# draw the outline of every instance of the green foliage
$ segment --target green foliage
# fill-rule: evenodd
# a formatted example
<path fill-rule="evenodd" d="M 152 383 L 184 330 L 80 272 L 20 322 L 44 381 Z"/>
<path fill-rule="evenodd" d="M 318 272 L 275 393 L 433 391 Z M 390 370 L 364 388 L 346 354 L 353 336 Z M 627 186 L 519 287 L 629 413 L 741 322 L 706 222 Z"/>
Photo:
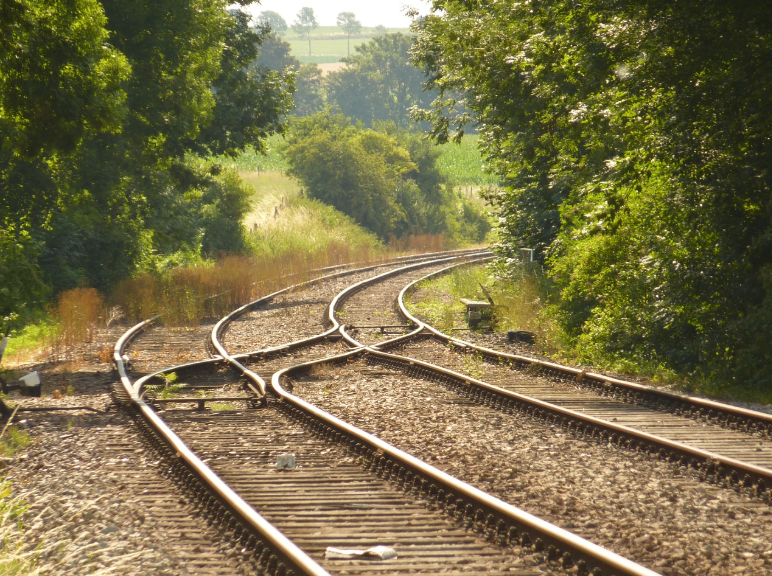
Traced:
<path fill-rule="evenodd" d="M 49 2 L 41 0 L 10 0 L 3 4 L 0 49 L 0 131 L 3 135 L 2 151 L 4 164 L 10 160 L 4 155 L 15 152 L 29 160 L 51 151 L 70 153 L 87 134 L 118 130 L 125 110 L 126 95 L 122 85 L 129 73 L 126 59 L 108 43 L 107 19 L 98 0 L 76 0 L 59 4 L 53 10 Z"/>
<path fill-rule="evenodd" d="M 37 262 L 37 246 L 26 231 L 18 233 L 13 225 L 6 228 L 0 228 L 0 337 L 4 336 L 18 325 L 22 325 L 30 319 L 30 314 L 39 309 L 49 296 L 48 286 L 43 280 Z"/>
<path fill-rule="evenodd" d="M 302 116 L 312 114 L 320 111 L 324 108 L 323 97 L 322 74 L 318 66 L 314 64 L 303 64 L 291 55 L 290 45 L 275 34 L 270 34 L 263 38 L 258 58 L 252 65 L 253 69 L 265 69 L 283 73 L 286 78 L 291 76 L 290 71 L 294 72 L 292 84 L 288 82 L 288 90 L 293 91 L 294 107 L 293 114 Z"/>
<path fill-rule="evenodd" d="M 215 99 L 215 105 L 212 111 L 213 118 L 197 137 L 197 143 L 213 153 L 234 155 L 249 145 L 259 150 L 268 133 L 281 132 L 283 116 L 293 107 L 290 93 L 294 88 L 294 76 L 290 71 L 282 69 L 272 70 L 250 66 L 258 56 L 258 46 L 269 33 L 265 30 L 258 34 L 249 25 L 249 16 L 239 11 L 230 11 L 231 19 L 225 33 L 226 48 L 223 52 L 219 76 L 212 83 L 211 90 Z"/>
<path fill-rule="evenodd" d="M 311 39 L 310 35 L 312 30 L 318 27 L 318 23 L 315 16 L 313 9 L 309 7 L 303 7 L 297 15 L 295 20 L 292 25 L 294 30 L 300 35 L 306 36 L 308 43 L 308 55 L 311 56 Z"/>
<path fill-rule="evenodd" d="M 422 70 L 409 63 L 408 53 L 412 46 L 412 37 L 397 33 L 378 37 L 363 45 L 355 47 L 357 54 L 343 60 L 348 65 L 341 70 L 330 74 L 327 79 L 328 104 L 341 110 L 345 115 L 370 127 L 378 121 L 392 121 L 403 128 L 411 125 L 409 110 L 412 106 L 427 107 L 434 97 L 430 92 L 424 92 L 422 84 L 424 77 Z"/>
<path fill-rule="evenodd" d="M 189 385 L 185 383 L 178 382 L 178 375 L 174 372 L 158 375 L 158 378 L 162 380 L 162 384 L 154 384 L 146 385 L 145 389 L 161 399 L 167 399 L 177 397 L 187 389 Z"/>
<path fill-rule="evenodd" d="M 290 44 L 273 32 L 262 37 L 260 45 L 258 49 L 258 56 L 253 66 L 260 67 L 264 67 L 270 70 L 278 71 L 282 71 L 288 67 L 299 70 L 300 64 L 299 60 L 292 55 Z"/>
<path fill-rule="evenodd" d="M 380 132 L 352 126 L 344 116 L 326 112 L 296 120 L 290 132 L 286 154 L 290 174 L 298 178 L 311 197 L 334 206 L 383 239 L 408 235 L 448 233 L 457 240 L 480 241 L 488 231 L 487 220 L 476 208 L 453 193 L 445 184 L 436 165 L 439 152 L 420 136 L 403 131 L 392 124 L 379 124 Z"/>
<path fill-rule="evenodd" d="M 322 71 L 316 64 L 302 64 L 298 71 L 296 81 L 296 91 L 294 95 L 294 107 L 293 114 L 299 116 L 308 116 L 324 110 L 323 83 Z"/>
<path fill-rule="evenodd" d="M 476 5 L 443 0 L 434 3 L 434 13 L 418 23 L 415 60 L 429 71 L 428 85 L 441 94 L 420 116 L 433 122 L 433 135 L 440 141 L 459 138 L 472 110 L 480 124 L 480 140 L 490 165 L 506 186 L 506 193 L 489 195 L 499 211 L 502 255 L 511 256 L 523 245 L 535 248 L 551 269 L 561 294 L 552 307 L 580 359 L 630 369 L 654 369 L 696 376 L 718 390 L 735 392 L 741 385 L 759 390 L 772 384 L 769 348 L 758 336 L 771 330 L 769 269 L 772 264 L 771 148 L 767 141 L 771 126 L 772 71 L 763 64 L 772 58 L 772 14 L 755 3 L 707 0 L 698 7 L 663 1 L 575 2 L 556 0 L 534 4 L 509 1 Z"/>
<path fill-rule="evenodd" d="M 298 178 L 307 189 L 309 196 L 334 206 L 383 238 L 394 232 L 404 219 L 404 211 L 398 203 L 396 194 L 402 183 L 402 177 L 415 168 L 407 152 L 399 146 L 394 139 L 371 130 L 365 131 L 352 127 L 344 117 L 323 113 L 312 117 L 298 119 L 293 126 L 286 155 L 291 174 Z"/>
<path fill-rule="evenodd" d="M 232 172 L 218 172 L 214 166 L 195 166 L 184 155 L 202 150 L 231 155 L 248 146 L 261 151 L 266 135 L 281 131 L 282 118 L 289 111 L 294 73 L 247 67 L 257 56 L 255 45 L 263 40 L 266 30 L 250 30 L 245 14 L 227 9 L 227 2 L 162 0 L 132 5 L 116 0 L 77 0 L 53 3 L 36 0 L 13 0 L 3 3 L 0 48 L 0 202 L 0 278 L 3 288 L 0 317 L 23 316 L 29 307 L 39 307 L 49 294 L 80 285 L 92 285 L 106 292 L 121 278 L 176 254 L 211 254 L 245 248 L 240 220 L 248 209 L 247 195 Z"/>
<path fill-rule="evenodd" d="M 262 11 L 257 19 L 257 24 L 261 26 L 270 28 L 270 30 L 276 34 L 282 34 L 287 31 L 288 27 L 287 23 L 280 14 L 274 11 Z"/>

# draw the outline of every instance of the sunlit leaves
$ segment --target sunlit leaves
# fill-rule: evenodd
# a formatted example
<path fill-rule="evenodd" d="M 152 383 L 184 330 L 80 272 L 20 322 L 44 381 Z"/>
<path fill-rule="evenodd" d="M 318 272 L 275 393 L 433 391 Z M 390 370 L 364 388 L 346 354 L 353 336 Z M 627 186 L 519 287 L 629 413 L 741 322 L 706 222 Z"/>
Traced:
<path fill-rule="evenodd" d="M 552 267 L 563 295 L 555 310 L 588 359 L 629 358 L 713 377 L 743 366 L 719 364 L 745 345 L 744 331 L 771 316 L 763 278 L 772 263 L 772 249 L 765 241 L 772 226 L 772 148 L 768 134 L 772 133 L 772 69 L 762 63 L 772 60 L 772 13 L 755 3 L 707 0 L 694 7 L 662 0 L 648 1 L 597 0 L 582 3 L 560 0 L 541 2 L 488 1 L 475 3 L 435 0 L 433 14 L 418 22 L 415 59 L 430 72 L 428 84 L 441 94 L 420 116 L 433 121 L 433 136 L 443 142 L 462 125 L 454 94 L 461 94 L 480 122 L 480 136 L 491 166 L 507 183 L 507 194 L 493 198 L 500 212 L 505 255 L 523 245 L 536 248 Z"/>

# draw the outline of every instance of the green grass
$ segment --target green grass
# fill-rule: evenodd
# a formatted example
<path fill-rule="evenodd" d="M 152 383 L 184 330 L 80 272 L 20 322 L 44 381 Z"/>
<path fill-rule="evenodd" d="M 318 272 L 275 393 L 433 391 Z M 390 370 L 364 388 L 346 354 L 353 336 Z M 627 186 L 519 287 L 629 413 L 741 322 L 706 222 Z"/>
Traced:
<path fill-rule="evenodd" d="M 29 324 L 22 329 L 10 335 L 8 342 L 2 361 L 2 365 L 17 364 L 34 359 L 40 352 L 49 347 L 58 330 L 58 326 L 49 319 L 41 319 L 32 324 Z"/>
<path fill-rule="evenodd" d="M 271 171 L 284 171 L 288 167 L 280 150 L 284 142 L 284 136 L 277 134 L 269 136 L 266 140 L 267 149 L 266 154 L 257 153 L 250 145 L 236 157 L 218 156 L 211 157 L 210 160 L 216 161 L 226 167 L 232 167 L 241 172 L 254 172 L 259 173 Z"/>
<path fill-rule="evenodd" d="M 338 62 L 347 56 L 347 42 L 345 37 L 343 38 L 335 38 L 311 39 L 311 55 L 308 54 L 308 42 L 304 39 L 289 39 L 292 54 L 302 63 L 315 63 L 317 64 Z M 355 38 L 351 37 L 351 53 L 355 55 L 355 47 L 369 42 L 372 38 Z"/>
<path fill-rule="evenodd" d="M 486 265 L 457 267 L 450 272 L 419 284 L 419 294 L 411 294 L 408 301 L 409 309 L 443 331 L 466 327 L 466 308 L 459 299 L 486 300 L 481 283 L 494 300 L 492 328 L 499 333 L 510 330 L 527 330 L 535 333 L 543 350 L 550 353 L 555 352 L 559 341 L 557 328 L 546 313 L 546 283 L 538 272 L 505 279 L 494 276 Z"/>
<path fill-rule="evenodd" d="M 2 439 L 0 439 L 0 455 L 7 457 L 11 457 L 30 445 L 31 440 L 28 433 L 13 426 L 11 426 L 6 429 Z"/>
<path fill-rule="evenodd" d="M 438 159 L 438 165 L 442 174 L 455 186 L 487 186 L 499 184 L 499 180 L 497 176 L 486 173 L 483 168 L 484 162 L 478 148 L 479 136 L 475 134 L 465 134 L 459 144 L 449 143 L 441 145 L 441 153 Z"/>
<path fill-rule="evenodd" d="M 384 247 L 373 234 L 363 229 L 350 218 L 331 207 L 320 202 L 306 198 L 296 180 L 277 172 L 259 174 L 242 172 L 242 179 L 254 189 L 253 208 L 244 221 L 249 232 L 252 252 L 258 256 L 273 256 L 294 252 L 311 255 L 332 250 L 344 250 L 378 252 Z"/>

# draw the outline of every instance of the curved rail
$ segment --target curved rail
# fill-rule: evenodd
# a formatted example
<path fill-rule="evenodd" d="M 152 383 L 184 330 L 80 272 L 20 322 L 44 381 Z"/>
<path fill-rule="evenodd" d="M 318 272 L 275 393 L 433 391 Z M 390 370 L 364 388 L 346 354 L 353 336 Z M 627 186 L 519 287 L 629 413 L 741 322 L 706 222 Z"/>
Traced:
<path fill-rule="evenodd" d="M 337 308 L 348 298 L 358 291 L 363 289 L 370 285 L 375 284 L 387 278 L 427 265 L 426 263 L 419 263 L 388 271 L 382 274 L 361 281 L 349 287 L 342 291 L 333 299 L 328 308 L 328 318 L 335 328 L 339 330 L 345 341 L 355 348 L 359 348 L 365 346 L 349 335 L 346 330 L 345 326 L 340 324 L 336 318 Z M 487 250 L 483 252 L 472 254 L 468 254 L 466 257 L 473 260 L 486 258 L 490 254 Z M 432 264 L 438 264 L 444 261 L 449 261 L 454 258 L 440 258 L 429 262 Z M 407 334 L 411 336 L 418 333 L 419 329 Z"/>
<path fill-rule="evenodd" d="M 593 574 L 613 574 L 617 576 L 656 576 L 654 572 L 526 512 L 453 477 L 368 433 L 341 420 L 288 392 L 281 385 L 282 378 L 292 373 L 307 370 L 312 366 L 333 362 L 344 362 L 350 358 L 373 353 L 370 349 L 358 349 L 336 357 L 313 361 L 281 370 L 273 375 L 271 385 L 286 410 L 321 425 L 324 433 L 345 441 L 369 463 L 372 470 L 381 470 L 384 477 L 395 479 L 406 489 L 426 497 L 453 517 L 474 524 L 487 535 L 512 545 L 535 545 L 537 549 L 546 550 L 552 559 L 560 558 L 565 569 L 577 564 L 580 574 L 595 570 Z"/>
<path fill-rule="evenodd" d="M 767 432 L 772 438 L 772 415 L 726 404 L 712 400 L 668 391 L 596 373 L 551 362 L 491 349 L 447 335 L 432 326 L 421 322 L 407 310 L 403 299 L 404 295 L 422 281 L 441 275 L 456 267 L 469 264 L 463 263 L 450 266 L 442 270 L 433 272 L 405 287 L 399 298 L 400 312 L 409 320 L 422 326 L 444 342 L 475 350 L 483 354 L 497 359 L 502 358 L 530 366 L 537 366 L 549 372 L 572 377 L 586 385 L 593 382 L 606 389 L 617 388 L 640 394 L 647 397 L 660 399 L 666 402 L 673 402 L 697 411 L 701 415 L 710 418 L 716 416 L 719 412 L 728 415 L 727 422 L 731 423 L 746 420 L 754 432 Z"/>
<path fill-rule="evenodd" d="M 288 350 L 328 336 L 337 330 L 354 349 L 346 353 L 283 369 L 273 374 L 270 388 L 280 399 L 279 405 L 296 416 L 313 422 L 312 427 L 340 440 L 347 440 L 350 446 L 368 460 L 372 469 L 381 471 L 385 477 L 396 478 L 403 486 L 431 499 L 455 517 L 476 526 L 488 536 L 513 545 L 533 545 L 547 551 L 550 558 L 560 558 L 566 568 L 577 564 L 579 574 L 592 570 L 597 574 L 613 574 L 617 576 L 655 576 L 656 573 L 577 536 L 546 522 L 464 483 L 287 392 L 281 385 L 281 380 L 285 375 L 324 363 L 343 362 L 351 358 L 373 354 L 383 357 L 392 355 L 362 345 L 350 336 L 335 316 L 336 309 L 343 301 L 357 291 L 384 279 L 428 264 L 424 262 L 389 271 L 353 285 L 338 294 L 328 307 L 328 318 L 333 327 L 322 334 L 290 344 L 239 356 L 246 357 L 273 351 Z M 227 321 L 223 320 L 212 330 L 213 338 L 218 338 L 215 346 L 226 361 L 237 362 L 219 342 L 219 337 Z M 279 293 L 275 293 L 239 309 L 229 316 L 230 320 Z M 435 264 L 451 259 L 440 259 L 429 262 Z M 422 328 L 419 322 L 419 328 L 410 333 L 415 334 Z M 486 258 L 488 253 L 474 254 Z"/>
<path fill-rule="evenodd" d="M 260 515 L 203 463 L 139 396 L 137 386 L 133 385 L 127 374 L 123 359 L 123 353 L 127 344 L 151 325 L 154 320 L 148 320 L 133 327 L 122 336 L 115 345 L 113 359 L 119 374 L 121 383 L 132 405 L 140 416 L 175 456 L 190 472 L 192 476 L 220 501 L 245 529 L 271 549 L 276 556 L 270 564 L 269 571 L 277 576 L 290 572 L 307 576 L 331 576 L 322 568 Z"/>
<path fill-rule="evenodd" d="M 604 439 L 617 444 L 655 452 L 661 457 L 700 470 L 704 478 L 713 477 L 717 482 L 726 481 L 733 485 L 750 489 L 761 498 L 772 502 L 772 470 L 744 462 L 601 419 L 596 418 L 495 386 L 419 360 L 388 354 L 387 356 L 447 376 L 450 381 L 461 384 L 460 392 L 477 399 L 504 407 L 534 414 L 546 419 L 553 419 L 575 433 Z M 570 376 L 583 385 L 590 381 L 598 382 L 604 390 L 616 387 L 670 400 L 676 400 L 697 409 L 723 410 L 736 418 L 752 418 L 754 423 L 761 423 L 772 432 L 772 416 L 703 399 L 673 393 L 541 360 L 494 350 L 452 337 L 425 323 L 410 313 L 404 303 L 404 295 L 422 281 L 447 272 L 464 263 L 449 266 L 412 282 L 401 291 L 399 298 L 400 312 L 406 319 L 443 342 L 464 349 L 474 350 L 490 358 L 510 360 L 531 366 L 538 366 L 550 373 Z M 378 348 L 398 342 L 400 338 L 381 343 Z M 464 390 L 471 385 L 475 386 L 479 392 Z"/>

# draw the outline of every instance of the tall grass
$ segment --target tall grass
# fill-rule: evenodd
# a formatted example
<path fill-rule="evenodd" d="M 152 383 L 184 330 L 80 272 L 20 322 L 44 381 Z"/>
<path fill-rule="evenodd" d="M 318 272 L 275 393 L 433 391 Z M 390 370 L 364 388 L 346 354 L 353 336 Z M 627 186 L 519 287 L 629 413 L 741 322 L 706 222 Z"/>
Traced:
<path fill-rule="evenodd" d="M 59 328 L 55 341 L 55 347 L 70 350 L 75 344 L 91 342 L 95 334 L 98 322 L 104 318 L 105 312 L 104 298 L 95 288 L 77 288 L 60 293 L 54 314 L 58 321 Z"/>
<path fill-rule="evenodd" d="M 371 254 L 367 248 L 360 253 L 344 245 L 338 245 L 327 251 L 318 251 L 312 254 L 298 252 L 285 252 L 270 256 L 228 256 L 214 263 L 190 268 L 177 268 L 162 275 L 146 273 L 120 283 L 112 296 L 112 301 L 123 308 L 131 321 L 138 321 L 163 313 L 163 322 L 170 325 L 194 326 L 207 319 L 217 319 L 244 304 L 288 285 L 306 280 L 316 271 L 324 267 L 344 263 L 348 260 L 367 259 Z"/>
<path fill-rule="evenodd" d="M 271 171 L 280 172 L 286 170 L 287 166 L 281 153 L 281 148 L 284 142 L 284 137 L 279 134 L 273 134 L 266 139 L 266 153 L 261 153 L 255 150 L 252 146 L 247 146 L 237 157 L 223 156 L 214 156 L 209 158 L 209 160 L 215 161 L 224 166 L 234 168 L 240 172 L 253 172 L 258 174 Z"/>
<path fill-rule="evenodd" d="M 389 246 L 392 251 L 397 252 L 415 253 L 444 251 L 453 245 L 443 233 L 438 234 L 433 234 L 411 235 L 401 238 L 391 237 L 389 241 Z"/>

